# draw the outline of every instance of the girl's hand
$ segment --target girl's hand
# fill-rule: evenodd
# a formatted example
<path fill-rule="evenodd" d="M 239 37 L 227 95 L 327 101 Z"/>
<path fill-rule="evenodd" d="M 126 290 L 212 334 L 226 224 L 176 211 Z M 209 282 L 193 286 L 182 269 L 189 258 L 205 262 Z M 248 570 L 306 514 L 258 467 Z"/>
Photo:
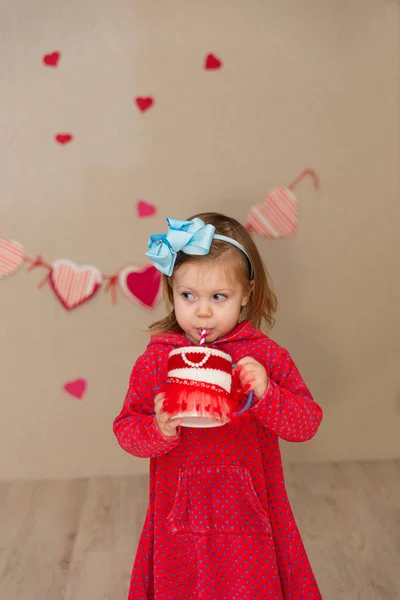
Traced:
<path fill-rule="evenodd" d="M 267 390 L 268 384 L 268 377 L 265 369 L 261 363 L 249 356 L 238 361 L 236 368 L 240 368 L 239 376 L 242 386 L 246 388 L 246 390 L 253 390 L 257 399 L 261 398 Z"/>
<path fill-rule="evenodd" d="M 165 393 L 161 392 L 156 396 L 154 401 L 155 415 L 156 421 L 159 428 L 163 435 L 169 437 L 174 437 L 177 433 L 177 428 L 180 426 L 182 419 L 177 419 L 171 420 L 170 415 L 164 412 L 163 408 L 163 404 L 165 397 Z"/>

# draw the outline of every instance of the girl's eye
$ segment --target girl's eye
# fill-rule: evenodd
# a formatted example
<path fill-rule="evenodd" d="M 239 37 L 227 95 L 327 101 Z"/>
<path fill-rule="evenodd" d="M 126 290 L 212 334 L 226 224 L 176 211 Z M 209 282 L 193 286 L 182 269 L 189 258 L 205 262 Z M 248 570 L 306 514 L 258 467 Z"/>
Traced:
<path fill-rule="evenodd" d="M 185 300 L 189 300 L 193 299 L 193 294 L 189 292 L 185 292 L 181 294 L 182 296 Z"/>
<path fill-rule="evenodd" d="M 228 298 L 227 297 L 225 294 L 216 294 L 213 296 L 214 300 L 220 301 Z"/>

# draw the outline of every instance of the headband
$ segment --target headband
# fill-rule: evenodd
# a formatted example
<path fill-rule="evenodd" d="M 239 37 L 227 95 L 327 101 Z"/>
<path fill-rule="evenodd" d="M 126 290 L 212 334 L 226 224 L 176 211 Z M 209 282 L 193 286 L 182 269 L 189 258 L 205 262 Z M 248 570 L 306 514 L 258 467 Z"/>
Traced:
<path fill-rule="evenodd" d="M 201 219 L 197 217 L 190 221 L 186 221 L 169 218 L 165 218 L 169 226 L 166 234 L 160 233 L 151 234 L 148 243 L 149 250 L 144 254 L 153 262 L 155 267 L 162 273 L 168 276 L 172 275 L 178 250 L 190 255 L 205 255 L 209 253 L 213 238 L 227 242 L 236 247 L 244 253 L 249 261 L 250 267 L 250 279 L 253 279 L 253 268 L 248 254 L 242 244 L 229 237 L 215 233 L 215 227 L 210 224 L 205 224 Z"/>

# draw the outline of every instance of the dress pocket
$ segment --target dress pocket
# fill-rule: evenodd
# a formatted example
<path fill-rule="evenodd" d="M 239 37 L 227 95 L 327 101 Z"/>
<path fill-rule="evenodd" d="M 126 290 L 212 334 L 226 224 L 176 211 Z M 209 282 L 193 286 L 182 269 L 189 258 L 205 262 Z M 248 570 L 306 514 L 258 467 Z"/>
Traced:
<path fill-rule="evenodd" d="M 260 534 L 269 534 L 271 530 L 268 514 L 262 507 L 253 485 L 250 473 L 245 467 L 233 466 L 226 467 L 196 466 L 180 469 L 176 495 L 173 507 L 167 518 L 167 528 L 172 533 L 217 534 L 235 534 L 239 535 Z"/>

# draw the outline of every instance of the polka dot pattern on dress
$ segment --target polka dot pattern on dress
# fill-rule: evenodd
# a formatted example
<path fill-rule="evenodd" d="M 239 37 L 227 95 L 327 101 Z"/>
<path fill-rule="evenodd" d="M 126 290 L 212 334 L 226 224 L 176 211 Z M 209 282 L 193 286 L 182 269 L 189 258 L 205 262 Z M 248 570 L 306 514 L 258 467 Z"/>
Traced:
<path fill-rule="evenodd" d="M 288 352 L 246 321 L 211 346 L 231 354 L 234 363 L 250 355 L 264 365 L 270 381 L 266 393 L 251 408 L 247 417 L 236 423 L 230 423 L 222 427 L 206 429 L 181 428 L 173 439 L 165 437 L 157 427 L 154 416 L 154 399 L 167 379 L 167 357 L 172 349 L 192 344 L 187 338 L 177 333 L 154 337 L 133 368 L 123 408 L 114 422 L 114 432 L 122 448 L 133 455 L 150 459 L 149 506 L 136 554 L 128 596 L 129 600 L 262 600 L 317 600 L 321 597 L 286 494 L 278 437 L 295 442 L 309 441 L 315 434 L 322 419 L 322 411 L 311 395 Z"/>

